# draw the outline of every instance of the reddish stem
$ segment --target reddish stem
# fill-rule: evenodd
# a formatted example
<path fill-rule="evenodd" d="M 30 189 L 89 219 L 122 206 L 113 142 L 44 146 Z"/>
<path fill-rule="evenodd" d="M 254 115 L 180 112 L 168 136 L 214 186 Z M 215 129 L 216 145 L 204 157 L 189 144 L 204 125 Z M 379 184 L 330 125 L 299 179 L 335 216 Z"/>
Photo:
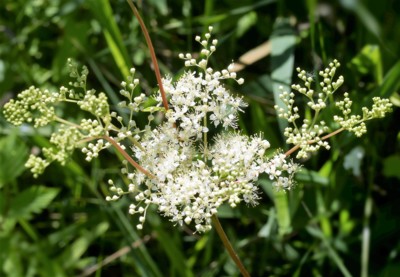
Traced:
<path fill-rule="evenodd" d="M 341 128 L 321 138 L 321 140 L 325 140 L 343 131 L 344 129 L 345 128 Z M 300 148 L 300 146 L 298 145 L 296 145 L 286 152 L 285 155 L 288 156 L 292 154 L 294 152 Z M 313 141 L 309 141 L 308 144 L 312 144 L 316 142 L 316 140 L 311 140 Z"/>
<path fill-rule="evenodd" d="M 139 23 L 141 27 L 143 33 L 145 37 L 146 42 L 149 48 L 150 56 L 151 54 L 151 59 L 153 64 L 156 77 L 159 87 L 163 103 L 164 108 L 167 110 L 169 109 L 168 102 L 167 100 L 165 91 L 162 84 L 161 76 L 156 56 L 148 31 L 138 11 L 135 6 L 132 2 L 131 0 L 127 0 L 127 1 Z"/>
<path fill-rule="evenodd" d="M 152 179 L 156 178 L 154 175 L 145 169 L 132 159 L 130 155 L 113 139 L 107 136 L 102 136 L 102 138 L 106 140 L 112 144 L 117 150 L 118 152 L 122 154 L 127 161 L 138 170 L 147 176 Z"/>
<path fill-rule="evenodd" d="M 250 277 L 250 275 L 242 263 L 240 259 L 231 244 L 222 226 L 219 221 L 218 217 L 214 214 L 211 218 L 215 228 L 224 245 L 232 259 L 234 261 L 242 275 L 242 276 L 246 277 Z"/>

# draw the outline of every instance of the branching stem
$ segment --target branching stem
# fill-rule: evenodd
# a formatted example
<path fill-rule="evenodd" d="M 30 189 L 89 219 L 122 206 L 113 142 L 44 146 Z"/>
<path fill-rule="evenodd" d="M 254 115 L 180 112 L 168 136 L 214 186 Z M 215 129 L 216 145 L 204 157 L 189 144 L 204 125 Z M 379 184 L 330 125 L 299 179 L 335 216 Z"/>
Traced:
<path fill-rule="evenodd" d="M 124 150 L 121 147 L 116 141 L 111 138 L 107 136 L 100 137 L 106 140 L 110 143 L 116 148 L 118 152 L 122 154 L 127 161 L 133 166 L 141 172 L 150 178 L 154 179 L 155 177 L 154 175 L 145 169 L 132 159 L 130 155 Z"/>
<path fill-rule="evenodd" d="M 319 140 L 325 140 L 345 130 L 343 129 L 345 128 L 340 128 L 333 132 L 327 135 L 326 135 Z M 290 156 L 293 152 L 297 151 L 300 147 L 300 145 L 297 145 L 293 147 L 285 153 L 286 156 Z M 311 140 L 313 141 L 309 141 L 308 144 L 312 144 L 316 142 L 316 140 Z"/>

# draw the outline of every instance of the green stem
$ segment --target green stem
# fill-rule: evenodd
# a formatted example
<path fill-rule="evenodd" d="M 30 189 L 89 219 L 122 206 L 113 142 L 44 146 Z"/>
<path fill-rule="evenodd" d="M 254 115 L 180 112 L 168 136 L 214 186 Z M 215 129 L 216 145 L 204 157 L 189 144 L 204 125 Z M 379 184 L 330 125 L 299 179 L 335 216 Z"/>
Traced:
<path fill-rule="evenodd" d="M 364 212 L 363 224 L 362 237 L 361 262 L 361 272 L 360 276 L 363 277 L 368 277 L 369 254 L 370 250 L 370 239 L 371 235 L 370 224 L 370 219 L 372 211 L 372 207 L 373 203 L 372 198 L 372 182 L 370 181 L 368 185 L 367 192 L 367 196 L 365 201 Z M 372 176 L 373 174 L 373 170 L 370 170 L 371 174 Z M 372 177 L 367 179 L 372 180 Z"/>
<path fill-rule="evenodd" d="M 149 48 L 149 50 L 153 64 L 156 77 L 159 87 L 164 107 L 167 111 L 169 109 L 165 91 L 164 90 L 162 83 L 160 71 L 157 60 L 153 45 L 152 44 L 151 39 L 148 32 L 146 27 L 138 11 L 135 6 L 132 2 L 131 0 L 127 0 L 127 1 L 135 16 L 139 22 L 147 44 Z"/>
<path fill-rule="evenodd" d="M 308 130 L 312 130 L 311 129 L 315 124 L 317 120 L 320 110 L 317 110 L 314 115 L 314 117 L 312 123 L 310 125 Z"/>
<path fill-rule="evenodd" d="M 72 122 L 65 120 L 64 119 L 57 116 L 55 117 L 55 121 L 56 121 L 60 123 L 64 124 L 68 126 L 76 127 L 77 129 L 81 129 L 81 126 Z"/>
<path fill-rule="evenodd" d="M 243 276 L 248 277 L 250 277 L 250 275 L 245 268 L 237 254 L 231 244 L 225 232 L 224 231 L 222 226 L 219 221 L 218 217 L 214 214 L 212 217 L 212 221 L 217 232 L 224 245 L 224 246 L 235 263 Z"/>

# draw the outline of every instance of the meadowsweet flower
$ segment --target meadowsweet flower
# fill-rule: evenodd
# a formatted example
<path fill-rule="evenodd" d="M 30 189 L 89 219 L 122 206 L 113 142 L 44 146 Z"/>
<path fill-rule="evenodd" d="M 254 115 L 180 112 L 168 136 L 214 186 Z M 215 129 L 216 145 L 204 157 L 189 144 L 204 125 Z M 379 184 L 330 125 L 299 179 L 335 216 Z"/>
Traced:
<path fill-rule="evenodd" d="M 288 166 L 286 162 L 280 160 L 279 164 L 273 161 L 269 161 L 264 152 L 271 146 L 259 136 L 250 137 L 235 133 L 225 132 L 217 136 L 207 155 L 200 154 L 194 143 L 183 143 L 176 139 L 177 131 L 170 123 L 166 124 L 154 130 L 141 140 L 143 149 L 134 148 L 135 156 L 140 164 L 155 174 L 155 178 L 148 178 L 139 172 L 134 174 L 126 171 L 127 176 L 132 175 L 134 181 L 128 190 L 136 195 L 135 200 L 140 204 L 132 204 L 130 208 L 130 214 L 144 214 L 150 204 L 156 205 L 160 213 L 168 217 L 174 222 L 181 225 L 194 223 L 197 232 L 203 232 L 210 229 L 211 217 L 223 203 L 227 202 L 233 207 L 242 202 L 256 206 L 259 192 L 256 183 L 260 174 L 266 172 L 273 178 L 283 175 L 276 172 L 275 168 L 285 171 L 295 172 L 296 168 Z M 288 185 L 281 185 L 283 181 L 277 180 L 282 188 L 289 189 L 293 182 L 290 176 L 285 179 Z M 118 195 L 113 199 L 119 199 Z"/>
<path fill-rule="evenodd" d="M 120 94 L 124 99 L 118 105 L 125 110 L 124 116 L 110 110 L 106 94 L 86 89 L 87 67 L 80 71 L 72 61 L 68 61 L 71 75 L 76 80 L 70 83 L 72 88 L 61 87 L 56 93 L 32 87 L 20 93 L 17 98 L 6 104 L 4 111 L 7 120 L 17 125 L 27 122 L 39 127 L 54 123 L 60 124 L 49 140 L 55 146 L 42 149 L 42 157 L 30 156 L 26 164 L 37 178 L 53 160 L 65 164 L 75 149 L 81 148 L 88 161 L 98 157 L 101 151 L 112 146 L 117 148 L 125 157 L 121 171 L 127 181 L 126 187 L 112 180 L 108 181 L 111 195 L 106 197 L 107 201 L 116 201 L 126 194 L 132 194 L 133 201 L 129 207 L 129 214 L 138 214 L 137 229 L 142 229 L 146 219 L 147 210 L 150 205 L 155 205 L 160 213 L 178 225 L 186 224 L 194 227 L 197 232 L 205 232 L 211 229 L 211 218 L 224 203 L 234 207 L 243 202 L 249 205 L 256 205 L 259 199 L 257 181 L 263 173 L 270 179 L 274 187 L 279 190 L 290 190 L 295 186 L 294 175 L 301 167 L 280 151 L 267 155 L 270 144 L 259 135 L 247 136 L 238 131 L 238 115 L 247 106 L 242 97 L 235 95 L 228 90 L 224 83 L 227 78 L 243 85 L 244 80 L 238 77 L 230 64 L 225 69 L 217 70 L 209 66 L 209 58 L 215 52 L 218 41 L 212 38 L 210 27 L 209 32 L 194 39 L 202 46 L 199 57 L 190 53 L 178 55 L 182 59 L 187 70 L 178 78 L 166 77 L 162 79 L 169 108 L 162 107 L 163 101 L 159 94 L 149 97 L 139 91 L 139 80 L 135 78 L 135 69 L 130 69 L 130 75 L 121 84 Z M 339 62 L 334 60 L 327 68 L 319 72 L 321 79 L 318 89 L 313 86 L 314 79 L 302 69 L 296 69 L 302 84 L 293 84 L 290 92 L 282 91 L 280 97 L 286 108 L 276 107 L 278 116 L 287 120 L 290 125 L 283 131 L 288 143 L 296 145 L 293 149 L 299 149 L 296 158 L 304 158 L 322 148 L 330 149 L 326 134 L 329 130 L 327 122 L 320 120 L 320 113 L 328 106 L 327 102 L 344 81 L 343 76 L 335 77 Z M 346 92 L 343 100 L 335 102 L 340 115 L 334 115 L 333 119 L 342 128 L 360 136 L 366 132 L 366 120 L 384 117 L 393 106 L 388 100 L 375 97 L 371 108 L 363 107 L 361 116 L 352 114 L 352 101 Z M 61 101 L 75 104 L 90 116 L 77 123 L 67 121 L 57 116 L 57 106 Z M 300 112 L 304 108 L 297 106 L 295 99 L 297 93 L 307 98 L 306 107 L 311 113 L 311 117 L 302 119 Z M 138 128 L 143 124 L 136 124 L 135 115 L 140 112 L 148 113 L 148 123 L 142 128 Z M 155 120 L 162 112 L 164 121 Z"/>
<path fill-rule="evenodd" d="M 160 94 L 153 96 L 157 104 L 150 107 L 146 105 L 148 98 L 145 94 L 136 91 L 140 80 L 135 78 L 135 69 L 130 70 L 130 75 L 121 84 L 120 94 L 125 99 L 119 103 L 120 107 L 127 110 L 127 118 L 110 111 L 106 95 L 86 88 L 86 80 L 89 72 L 85 66 L 80 72 L 75 63 L 68 59 L 69 75 L 76 80 L 69 83 L 72 88 L 61 87 L 57 93 L 32 87 L 20 94 L 17 100 L 12 100 L 4 106 L 6 118 L 17 126 L 25 122 L 33 122 L 36 128 L 51 123 L 61 123 L 49 140 L 55 146 L 42 149 L 43 158 L 31 155 L 26 164 L 31 170 L 35 177 L 42 173 L 51 162 L 56 161 L 64 165 L 76 148 L 81 148 L 88 162 L 99 156 L 100 151 L 113 146 L 122 151 L 130 150 L 141 169 L 134 172 L 125 157 L 121 171 L 129 182 L 125 190 L 111 180 L 108 181 L 112 195 L 105 198 L 109 201 L 116 201 L 126 194 L 133 194 L 135 201 L 129 208 L 129 214 L 139 214 L 138 229 L 142 229 L 149 205 L 156 205 L 159 212 L 177 224 L 192 224 L 198 232 L 205 232 L 211 228 L 211 218 L 222 204 L 227 203 L 233 208 L 242 202 L 256 206 L 259 197 L 256 183 L 260 175 L 266 173 L 278 188 L 289 189 L 293 186 L 293 175 L 297 170 L 296 165 L 285 160 L 284 155 L 279 153 L 271 158 L 266 157 L 266 151 L 271 145 L 259 136 L 248 137 L 233 129 L 237 129 L 238 115 L 247 105 L 241 97 L 233 95 L 225 86 L 224 80 L 229 79 L 234 80 L 239 84 L 243 84 L 243 79 L 238 78 L 231 63 L 226 69 L 218 71 L 208 66 L 208 59 L 216 51 L 217 39 L 211 39 L 211 26 L 203 38 L 195 37 L 203 48 L 199 59 L 194 59 L 192 54 L 179 54 L 180 58 L 184 59 L 187 69 L 182 76 L 175 81 L 170 77 L 166 77 L 162 80 L 170 108 L 166 110 L 161 107 L 162 101 Z M 73 103 L 92 117 L 82 119 L 79 123 L 69 122 L 57 116 L 55 106 L 61 102 Z M 133 116 L 139 112 L 149 112 L 148 123 L 143 129 L 138 128 Z M 157 112 L 165 113 L 165 121 L 153 128 L 151 124 Z M 209 138 L 209 124 L 223 132 Z M 130 149 L 126 149 L 124 141 L 130 143 Z"/>
<path fill-rule="evenodd" d="M 224 202 L 235 208 L 241 201 L 253 206 L 257 204 L 259 191 L 256 182 L 261 174 L 267 173 L 277 186 L 282 189 L 291 189 L 294 183 L 293 176 L 298 167 L 292 162 L 286 162 L 281 153 L 279 161 L 274 158 L 269 159 L 266 155 L 266 151 L 270 146 L 269 142 L 258 136 L 249 137 L 228 129 L 237 129 L 238 114 L 247 105 L 241 97 L 234 96 L 226 88 L 222 80 L 237 78 L 230 64 L 227 69 L 219 71 L 209 67 L 207 63 L 210 56 L 216 49 L 217 40 L 213 40 L 210 47 L 209 42 L 211 36 L 208 32 L 203 39 L 197 36 L 196 40 L 203 46 L 202 55 L 197 61 L 190 53 L 179 55 L 190 69 L 175 81 L 169 77 L 162 79 L 170 109 L 165 113 L 166 120 L 160 126 L 144 132 L 140 139 L 140 147 L 133 147 L 132 150 L 138 163 L 152 173 L 152 178 L 141 172 L 132 172 L 125 168 L 123 172 L 132 182 L 127 190 L 135 195 L 135 204 L 131 204 L 129 211 L 132 214 L 141 214 L 140 229 L 144 222 L 147 209 L 152 204 L 157 206 L 159 212 L 177 224 L 193 224 L 197 232 L 205 232 L 211 228 L 211 218 Z M 215 127 L 221 126 L 224 131 L 216 136 L 208 142 L 208 132 L 207 121 Z M 154 98 L 161 105 L 162 99 L 158 93 Z M 118 199 L 121 194 L 116 194 L 108 200 Z M 243 79 L 237 79 L 238 84 L 243 83 Z"/>
<path fill-rule="evenodd" d="M 294 174 L 299 170 L 300 166 L 292 161 L 287 159 L 286 155 L 282 154 L 283 153 L 278 153 L 271 158 L 265 165 L 265 173 L 267 173 L 269 177 L 273 182 L 275 188 L 283 190 L 288 190 L 292 189 L 295 184 L 294 179 Z"/>

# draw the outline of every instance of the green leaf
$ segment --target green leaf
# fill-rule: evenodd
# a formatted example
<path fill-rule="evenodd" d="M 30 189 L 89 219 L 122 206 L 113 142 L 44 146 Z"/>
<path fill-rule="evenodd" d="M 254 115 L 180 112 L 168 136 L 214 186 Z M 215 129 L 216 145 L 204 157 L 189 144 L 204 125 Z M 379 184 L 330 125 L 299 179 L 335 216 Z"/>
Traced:
<path fill-rule="evenodd" d="M 66 268 L 70 267 L 77 263 L 87 250 L 91 243 L 93 241 L 97 238 L 105 233 L 109 227 L 110 224 L 107 222 L 101 222 L 96 225 L 89 231 L 85 230 L 84 234 L 76 239 L 76 240 L 68 245 L 61 256 L 61 260 L 63 264 Z"/>
<path fill-rule="evenodd" d="M 350 214 L 348 210 L 341 210 L 339 215 L 340 229 L 341 233 L 344 234 L 348 234 L 352 231 L 355 226 L 355 221 L 350 218 Z"/>
<path fill-rule="evenodd" d="M 315 47 L 316 35 L 315 37 L 316 31 L 316 27 L 315 27 L 317 20 L 315 20 L 316 14 L 315 12 L 317 8 L 317 0 L 307 0 L 306 3 L 308 12 L 308 16 L 310 25 L 310 30 L 311 46 L 313 51 L 315 51 Z"/>
<path fill-rule="evenodd" d="M 290 87 L 292 79 L 292 75 L 294 66 L 294 49 L 296 41 L 296 36 L 292 26 L 290 24 L 289 18 L 278 18 L 275 22 L 271 36 L 271 75 L 273 83 L 273 91 L 275 104 L 282 108 L 286 108 L 281 100 L 280 101 L 279 95 L 281 92 L 281 88 L 286 91 L 290 91 Z M 281 118 L 277 118 L 282 136 L 284 130 L 287 125 L 287 121 Z"/>
<path fill-rule="evenodd" d="M 14 131 L 12 134 L 6 137 L 0 139 L 0 189 L 7 183 L 13 180 L 21 174 L 25 169 L 24 163 L 26 162 L 28 150 L 23 141 L 20 140 Z"/>
<path fill-rule="evenodd" d="M 393 94 L 397 91 L 396 90 L 400 87 L 400 61 L 399 61 L 395 64 L 394 64 L 387 74 L 385 76 L 380 86 L 372 92 L 369 98 L 366 99 L 365 102 L 370 102 L 370 97 L 371 97 L 378 96 L 384 98 L 388 98 Z"/>
<path fill-rule="evenodd" d="M 57 195 L 60 189 L 54 188 L 50 188 L 42 186 L 32 186 L 19 194 L 12 200 L 8 216 L 12 218 L 21 219 L 26 219 L 28 220 L 32 217 L 33 213 L 39 213 L 46 208 Z"/>
<path fill-rule="evenodd" d="M 393 155 L 388 157 L 384 159 L 383 164 L 383 174 L 387 177 L 394 177 L 400 179 L 400 173 L 399 169 L 400 161 L 400 155 L 396 154 L 398 155 Z"/>
<path fill-rule="evenodd" d="M 239 8 L 232 9 L 228 9 L 225 13 L 217 14 L 212 14 L 213 10 L 212 8 L 213 4 L 209 4 L 210 8 L 207 8 L 205 14 L 202 15 L 193 19 L 196 21 L 204 25 L 208 25 L 219 21 L 222 21 L 233 16 L 245 14 L 253 11 L 264 6 L 277 2 L 276 0 L 263 0 L 250 4 L 252 5 L 242 6 L 237 7 Z M 214 1 L 207 1 L 207 3 L 211 3 Z"/>
<path fill-rule="evenodd" d="M 273 234 L 273 227 L 277 225 L 276 224 L 275 222 L 277 221 L 276 217 L 276 213 L 274 208 L 271 208 L 269 212 L 268 220 L 267 221 L 258 232 L 258 236 L 264 238 L 268 238 L 272 236 Z"/>
<path fill-rule="evenodd" d="M 157 8 L 161 15 L 166 16 L 168 15 L 168 5 L 166 0 L 149 0 L 149 5 L 151 5 Z"/>
<path fill-rule="evenodd" d="M 257 22 L 257 13 L 254 12 L 254 11 L 250 11 L 252 12 L 249 12 L 244 15 L 239 19 L 237 24 L 236 35 L 238 38 L 242 36 Z"/>
<path fill-rule="evenodd" d="M 115 62 L 120 70 L 122 76 L 130 76 L 129 69 L 131 66 L 129 62 L 131 60 L 129 57 L 128 52 L 123 42 L 121 33 L 116 22 L 114 18 L 112 9 L 109 0 L 89 0 L 87 2 L 89 6 L 91 11 L 95 16 L 101 25 L 103 29 L 103 33 Z"/>
<path fill-rule="evenodd" d="M 337 252 L 332 246 L 329 241 L 327 237 L 324 236 L 324 235 L 318 227 L 311 225 L 306 227 L 307 232 L 311 235 L 315 237 L 320 239 L 324 244 L 325 248 L 326 248 L 333 263 L 337 264 L 336 265 L 340 270 L 343 275 L 343 276 L 350 277 L 352 276 L 345 265 Z"/>
<path fill-rule="evenodd" d="M 400 107 L 400 94 L 396 92 L 390 97 L 390 100 L 394 106 Z"/>
<path fill-rule="evenodd" d="M 283 236 L 291 232 L 292 231 L 290 214 L 288 200 L 286 192 L 282 191 L 278 191 L 274 190 L 275 199 L 274 200 L 277 214 L 277 218 L 279 229 L 279 233 L 282 237 Z"/>
<path fill-rule="evenodd" d="M 369 31 L 379 39 L 381 40 L 381 28 L 378 22 L 374 16 L 366 7 L 362 2 L 363 1 L 353 0 L 340 0 L 341 4 L 346 8 L 354 12 L 358 17 L 360 21 L 364 24 L 365 28 Z"/>
<path fill-rule="evenodd" d="M 363 48 L 350 62 L 351 67 L 363 74 L 372 74 L 377 84 L 381 84 L 383 76 L 383 69 L 380 49 L 378 45 L 373 45 L 367 44 Z"/>
<path fill-rule="evenodd" d="M 324 185 L 328 185 L 329 183 L 329 179 L 326 177 L 320 176 L 322 175 L 317 172 L 303 168 L 296 174 L 296 180 L 298 180 L 300 182 L 307 183 L 311 183 Z"/>

